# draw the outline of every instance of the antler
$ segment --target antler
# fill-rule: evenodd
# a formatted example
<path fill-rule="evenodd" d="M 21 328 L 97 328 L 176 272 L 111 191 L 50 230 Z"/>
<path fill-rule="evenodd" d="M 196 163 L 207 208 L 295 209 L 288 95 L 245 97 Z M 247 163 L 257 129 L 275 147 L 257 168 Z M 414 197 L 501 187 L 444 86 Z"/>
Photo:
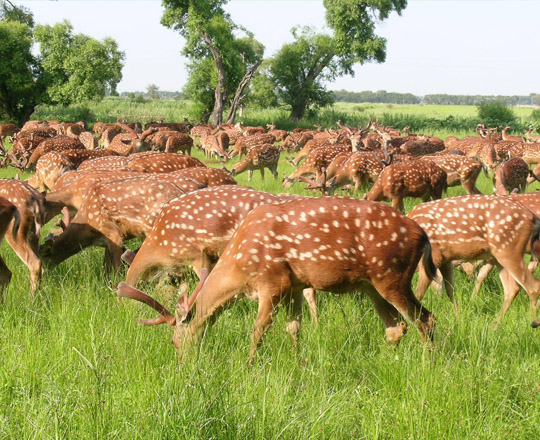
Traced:
<path fill-rule="evenodd" d="M 123 282 L 118 284 L 116 294 L 121 298 L 130 298 L 146 304 L 158 312 L 161 316 L 157 318 L 149 320 L 137 319 L 138 322 L 144 325 L 157 325 L 166 323 L 171 326 L 176 325 L 176 317 L 160 303 L 152 297 L 141 291 L 132 287 L 125 283 Z"/>

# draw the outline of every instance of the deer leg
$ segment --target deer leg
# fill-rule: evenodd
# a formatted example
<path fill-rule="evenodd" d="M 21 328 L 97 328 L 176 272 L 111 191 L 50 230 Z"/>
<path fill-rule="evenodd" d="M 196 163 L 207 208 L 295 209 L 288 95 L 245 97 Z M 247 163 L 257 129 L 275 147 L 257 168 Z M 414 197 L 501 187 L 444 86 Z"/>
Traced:
<path fill-rule="evenodd" d="M 538 266 L 539 262 L 534 260 L 535 259 L 531 259 L 531 260 L 528 265 L 528 270 L 532 273 L 534 274 Z"/>
<path fill-rule="evenodd" d="M 454 270 L 452 262 L 446 262 L 440 266 L 440 270 L 443 277 L 443 282 L 444 288 L 451 302 L 453 303 L 456 314 L 456 316 L 459 316 L 459 307 L 454 295 Z"/>
<path fill-rule="evenodd" d="M 473 292 L 471 296 L 471 299 L 476 299 L 476 298 L 483 283 L 493 268 L 494 267 L 493 263 L 490 262 L 486 262 L 481 268 L 477 276 Z"/>
<path fill-rule="evenodd" d="M 407 324 L 402 319 L 395 307 L 387 301 L 378 293 L 376 289 L 370 286 L 364 290 L 372 302 L 377 312 L 385 327 L 387 342 L 396 346 L 400 339 L 407 331 Z"/>
<path fill-rule="evenodd" d="M 278 175 L 277 164 L 269 168 L 271 173 L 272 173 L 274 177 L 277 181 L 278 177 Z"/>
<path fill-rule="evenodd" d="M 258 315 L 256 320 L 251 338 L 251 346 L 249 356 L 250 361 L 253 361 L 257 349 L 261 344 L 263 335 L 273 321 L 273 311 L 279 301 L 280 295 L 272 294 L 275 292 L 265 292 L 259 291 L 259 302 Z"/>
<path fill-rule="evenodd" d="M 305 299 L 306 300 L 309 307 L 311 317 L 316 327 L 318 324 L 318 312 L 316 300 L 316 292 L 314 288 L 307 288 L 303 290 L 303 294 Z"/>
<path fill-rule="evenodd" d="M 418 267 L 419 269 L 419 279 L 416 290 L 415 295 L 418 300 L 422 300 L 425 294 L 431 283 L 431 281 L 428 276 L 421 260 Z"/>
<path fill-rule="evenodd" d="M 253 170 L 251 169 L 249 170 L 248 171 L 248 181 L 251 181 L 252 179 L 253 174 Z"/>
<path fill-rule="evenodd" d="M 113 271 L 118 271 L 122 266 L 121 257 L 124 252 L 124 249 L 121 242 L 120 243 L 116 243 L 112 241 L 108 240 L 106 250 L 105 249 L 104 267 L 106 272 L 109 273 Z"/>
<path fill-rule="evenodd" d="M 293 345 L 293 348 L 297 346 L 298 342 L 298 337 L 301 327 L 302 310 L 303 298 L 303 290 L 293 289 L 290 295 L 286 295 L 285 300 L 287 302 L 288 322 L 286 326 L 286 330 L 290 337 Z"/>
<path fill-rule="evenodd" d="M 529 270 L 528 270 L 522 257 L 520 258 L 516 258 L 516 254 L 512 255 L 494 255 L 500 265 L 509 272 L 512 277 L 528 294 L 530 301 L 531 312 L 536 313 L 536 302 L 540 293 L 540 283 Z"/>
<path fill-rule="evenodd" d="M 0 304 L 4 304 L 4 293 L 7 289 L 11 280 L 12 276 L 11 272 L 5 263 L 2 257 L 0 257 Z"/>
<path fill-rule="evenodd" d="M 502 321 L 503 318 L 507 312 L 512 302 L 519 292 L 519 286 L 514 279 L 510 273 L 503 267 L 499 267 L 499 276 L 503 285 L 504 294 L 504 298 L 502 307 L 498 318 L 498 322 Z"/>
<path fill-rule="evenodd" d="M 261 179 L 262 180 L 264 180 L 264 166 L 262 166 L 258 169 L 260 169 Z"/>

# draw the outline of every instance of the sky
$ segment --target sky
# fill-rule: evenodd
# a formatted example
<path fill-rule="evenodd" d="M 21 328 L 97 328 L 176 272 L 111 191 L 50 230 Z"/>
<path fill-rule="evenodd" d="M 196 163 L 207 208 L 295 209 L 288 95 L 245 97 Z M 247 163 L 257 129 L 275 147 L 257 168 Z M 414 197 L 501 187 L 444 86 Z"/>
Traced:
<path fill-rule="evenodd" d="M 540 40 L 538 20 L 540 16 L 540 0 L 409 0 L 407 7 L 400 16 L 394 13 L 388 20 L 377 24 L 377 34 L 387 39 L 387 55 L 385 63 L 370 63 L 355 66 L 355 77 L 345 76 L 327 85 L 330 90 L 408 92 L 420 96 L 437 93 L 480 95 L 526 95 L 540 92 Z M 83 33 L 99 40 L 108 37 L 115 39 L 126 56 L 122 80 L 118 85 L 118 91 L 145 91 L 150 84 L 156 84 L 161 91 L 180 91 L 188 78 L 184 67 L 186 59 L 181 56 L 183 40 L 179 34 L 160 25 L 162 9 L 160 0 L 29 0 L 23 1 L 11 0 L 14 4 L 27 7 L 34 13 L 35 21 L 40 24 L 53 24 L 66 18 L 72 25 L 75 33 Z M 285 43 L 293 41 L 290 31 L 291 27 L 309 25 L 321 31 L 325 31 L 325 11 L 322 0 L 230 0 L 226 7 L 234 22 L 243 26 L 254 33 L 256 39 L 265 45 L 265 56 L 270 57 Z"/>

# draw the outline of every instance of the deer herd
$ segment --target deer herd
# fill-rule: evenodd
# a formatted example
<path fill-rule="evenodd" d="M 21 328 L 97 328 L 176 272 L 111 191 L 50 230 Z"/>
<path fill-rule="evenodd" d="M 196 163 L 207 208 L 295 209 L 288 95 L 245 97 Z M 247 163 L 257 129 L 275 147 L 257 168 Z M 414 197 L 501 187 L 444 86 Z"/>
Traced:
<path fill-rule="evenodd" d="M 386 330 L 387 341 L 395 345 L 407 330 L 408 323 L 415 326 L 423 340 L 431 343 L 436 319 L 420 302 L 431 283 L 445 291 L 459 314 L 453 283 L 456 264 L 473 273 L 472 261 L 481 263 L 473 294 L 477 293 L 490 270 L 497 267 L 505 295 L 498 320 L 503 318 L 521 287 L 529 295 L 531 314 L 536 314 L 540 282 L 533 274 L 540 256 L 540 193 L 523 193 L 529 183 L 540 180 L 532 165 L 540 165 L 540 142 L 529 129 L 523 136 L 508 135 L 510 127 L 492 128 L 477 126 L 477 136 L 440 138 L 410 133 L 409 126 L 400 131 L 371 120 L 360 129 L 337 122 L 338 129 L 295 129 L 291 133 L 271 125 L 263 127 L 193 124 L 186 120 L 182 123 L 151 122 L 142 127 L 140 123 L 95 123 L 91 132 L 85 122 L 30 121 L 20 129 L 12 124 L 0 124 L 0 153 L 3 165 L 34 173 L 26 180 L 0 178 L 0 232 L 29 270 L 31 295 L 39 287 L 42 275 L 88 246 L 105 247 L 104 268 L 115 272 L 128 265 L 126 280 L 116 287 L 118 297 L 139 300 L 160 313 L 156 319 L 139 320 L 145 325 L 168 324 L 174 328 L 173 342 L 180 355 L 199 337 L 207 324 L 242 294 L 259 303 L 251 341 L 250 359 L 254 357 L 278 304 L 285 304 L 288 315 L 287 331 L 296 344 L 301 325 L 303 299 L 307 301 L 313 322 L 319 321 L 315 292 L 364 292 L 370 298 Z M 184 282 L 173 312 L 136 287 L 141 280 L 184 278 L 189 269 L 199 277 L 199 284 L 189 297 Z M 288 163 L 296 168 L 280 182 L 283 189 L 302 184 L 306 195 L 267 192 L 236 184 L 235 176 L 246 171 L 250 182 L 256 169 L 264 180 L 265 167 L 278 181 L 278 165 Z M 493 195 L 481 194 L 475 183 L 481 172 L 493 175 Z M 11 271 L 0 257 L 0 300 L 10 284 Z M 448 187 L 462 185 L 466 195 L 441 198 Z M 59 228 L 41 238 L 42 226 L 56 217 Z M 423 201 L 405 215 L 404 198 L 418 197 Z M 137 237 L 143 240 L 139 250 L 126 249 L 127 240 Z M 203 149 L 206 158 L 203 162 L 191 155 L 193 148 Z M 420 272 L 415 294 L 411 282 L 416 271 Z M 286 161 L 280 159 L 283 153 L 295 154 Z M 529 267 L 525 262 L 525 254 L 532 255 Z M 227 164 L 236 155 L 238 159 L 231 167 Z"/>

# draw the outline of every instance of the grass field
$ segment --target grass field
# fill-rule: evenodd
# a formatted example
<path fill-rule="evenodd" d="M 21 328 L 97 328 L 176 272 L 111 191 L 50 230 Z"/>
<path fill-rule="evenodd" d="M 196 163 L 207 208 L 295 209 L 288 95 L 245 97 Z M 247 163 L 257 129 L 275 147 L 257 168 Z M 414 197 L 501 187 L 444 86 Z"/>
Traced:
<path fill-rule="evenodd" d="M 448 299 L 430 290 L 422 302 L 437 318 L 434 349 L 430 350 L 412 329 L 395 349 L 385 343 L 383 327 L 369 300 L 357 292 L 349 295 L 319 294 L 320 324 L 315 328 L 305 308 L 300 346 L 294 351 L 285 333 L 285 312 L 280 309 L 252 365 L 248 364 L 249 338 L 257 310 L 256 304 L 244 298 L 227 311 L 205 333 L 201 343 L 187 353 L 181 364 L 171 343 L 172 329 L 163 327 L 141 327 L 134 318 L 156 316 L 148 307 L 126 300 L 119 304 L 110 288 L 125 278 L 125 271 L 108 277 L 102 270 L 103 249 L 88 249 L 45 274 L 43 284 L 33 297 L 28 296 L 28 272 L 4 242 L 0 251 L 15 275 L 0 311 L 0 439 L 329 439 L 342 438 L 375 439 L 519 439 L 536 437 L 540 418 L 540 382 L 538 375 L 540 336 L 530 326 L 531 319 L 526 294 L 520 293 L 502 324 L 494 324 L 502 302 L 502 288 L 496 276 L 491 275 L 474 301 L 470 296 L 474 283 L 460 272 L 456 273 L 456 293 L 461 312 L 458 319 Z M 148 283 L 144 288 L 173 308 L 175 297 L 174 290 Z M 282 184 L 268 177 L 263 182 L 256 172 L 251 186 L 273 192 L 283 192 Z M 491 182 L 482 175 L 479 184 L 481 191 L 492 194 Z M 282 160 L 280 176 L 293 168 Z M 448 196 L 465 193 L 461 188 L 450 188 Z M 407 200 L 408 211 L 419 200 Z M 238 176 L 239 183 L 246 184 L 246 174 Z M 303 193 L 299 183 L 291 191 Z M 14 174 L 9 170 L 2 170 L 3 176 Z"/>

